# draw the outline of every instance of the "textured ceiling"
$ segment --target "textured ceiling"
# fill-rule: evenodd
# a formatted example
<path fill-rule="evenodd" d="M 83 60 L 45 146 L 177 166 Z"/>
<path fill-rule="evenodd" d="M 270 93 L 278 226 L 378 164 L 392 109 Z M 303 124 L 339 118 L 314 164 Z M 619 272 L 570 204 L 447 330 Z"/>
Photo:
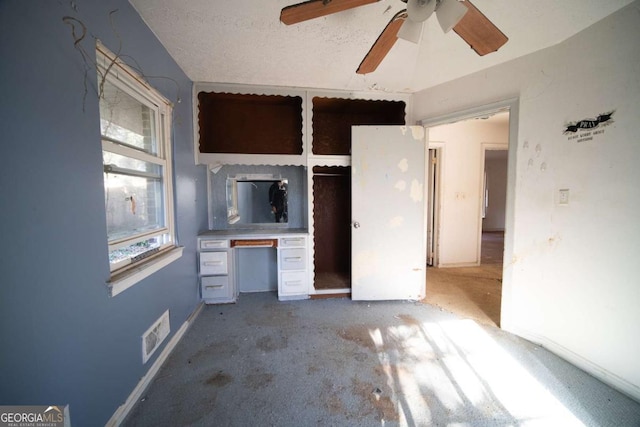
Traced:
<path fill-rule="evenodd" d="M 473 0 L 474 4 L 509 37 L 509 42 L 498 51 L 480 58 L 454 31 L 444 35 L 433 15 L 425 24 L 421 41 L 418 45 L 399 39 L 376 72 L 359 76 L 355 71 L 372 44 L 395 13 L 406 6 L 401 0 L 386 0 L 291 26 L 284 25 L 279 20 L 280 9 L 297 2 L 290 0 L 129 0 L 191 80 L 202 82 L 230 83 L 351 90 L 375 90 L 391 92 L 416 92 L 556 44 L 630 3 L 634 0 Z"/>

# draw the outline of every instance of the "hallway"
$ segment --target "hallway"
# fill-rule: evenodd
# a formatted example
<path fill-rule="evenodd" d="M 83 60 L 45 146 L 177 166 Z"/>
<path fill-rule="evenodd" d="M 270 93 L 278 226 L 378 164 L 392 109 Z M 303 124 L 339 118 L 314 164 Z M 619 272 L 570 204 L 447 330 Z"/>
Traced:
<path fill-rule="evenodd" d="M 474 320 L 480 323 L 491 326 L 500 326 L 500 313 L 502 282 L 502 275 L 504 244 L 504 232 L 485 232 L 482 237 L 481 258 L 481 265 L 472 267 L 448 268 L 439 268 L 429 267 L 427 271 L 426 297 L 423 301 L 441 308 L 445 310 Z"/>

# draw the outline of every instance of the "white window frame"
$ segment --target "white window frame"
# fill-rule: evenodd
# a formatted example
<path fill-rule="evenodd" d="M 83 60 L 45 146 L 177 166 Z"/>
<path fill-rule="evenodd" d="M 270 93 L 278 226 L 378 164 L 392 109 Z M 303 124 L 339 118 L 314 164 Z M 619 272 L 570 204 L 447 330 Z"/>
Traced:
<path fill-rule="evenodd" d="M 164 227 L 130 237 L 107 242 L 109 252 L 157 236 L 168 235 L 168 241 L 163 244 L 155 254 L 138 261 L 127 259 L 110 266 L 111 276 L 107 284 L 111 296 L 117 295 L 182 256 L 183 248 L 176 245 L 174 210 L 171 127 L 172 113 L 172 104 L 145 81 L 140 75 L 125 64 L 102 44 L 97 41 L 96 58 L 99 89 L 107 81 L 154 111 L 157 142 L 157 155 L 147 153 L 118 143 L 101 135 L 102 150 L 151 163 L 161 166 L 165 222 Z"/>

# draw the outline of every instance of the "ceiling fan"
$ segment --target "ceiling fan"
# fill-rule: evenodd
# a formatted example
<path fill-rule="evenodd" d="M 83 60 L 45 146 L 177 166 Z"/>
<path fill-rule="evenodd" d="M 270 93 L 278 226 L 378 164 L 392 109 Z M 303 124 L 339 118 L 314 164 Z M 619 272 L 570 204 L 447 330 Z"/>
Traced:
<path fill-rule="evenodd" d="M 400 0 L 407 3 L 407 8 L 397 13 L 386 26 L 360 64 L 356 73 L 365 74 L 375 71 L 395 43 L 398 37 L 418 44 L 421 37 L 422 25 L 434 12 L 444 32 L 452 29 L 480 56 L 496 51 L 508 41 L 507 37 L 483 14 L 468 0 L 464 1 L 454 0 Z M 280 19 L 284 24 L 289 25 L 355 8 L 380 1 L 381 0 L 310 0 L 283 8 L 281 12 Z"/>

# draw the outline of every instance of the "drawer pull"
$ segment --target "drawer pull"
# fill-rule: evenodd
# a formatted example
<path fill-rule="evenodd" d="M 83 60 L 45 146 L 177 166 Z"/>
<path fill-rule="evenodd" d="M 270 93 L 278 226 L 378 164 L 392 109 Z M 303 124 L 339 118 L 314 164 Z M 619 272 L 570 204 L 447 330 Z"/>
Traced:
<path fill-rule="evenodd" d="M 302 257 L 286 257 L 284 258 L 286 262 L 300 262 L 302 261 Z"/>
<path fill-rule="evenodd" d="M 205 261 L 204 264 L 206 266 L 218 266 L 223 265 L 223 261 Z"/>
<path fill-rule="evenodd" d="M 285 238 L 284 237 L 283 242 L 285 245 L 290 244 L 296 244 L 303 245 L 303 239 L 289 239 Z"/>
<path fill-rule="evenodd" d="M 205 289 L 220 289 L 224 287 L 224 285 L 208 285 L 210 286 L 205 286 Z"/>
<path fill-rule="evenodd" d="M 302 280 L 296 280 L 292 281 L 286 281 L 285 284 L 287 286 L 297 285 L 301 285 L 302 284 Z"/>
<path fill-rule="evenodd" d="M 215 241 L 213 242 L 204 242 L 203 245 L 205 248 L 220 247 L 224 247 L 226 243 L 227 242 L 221 241 Z"/>

